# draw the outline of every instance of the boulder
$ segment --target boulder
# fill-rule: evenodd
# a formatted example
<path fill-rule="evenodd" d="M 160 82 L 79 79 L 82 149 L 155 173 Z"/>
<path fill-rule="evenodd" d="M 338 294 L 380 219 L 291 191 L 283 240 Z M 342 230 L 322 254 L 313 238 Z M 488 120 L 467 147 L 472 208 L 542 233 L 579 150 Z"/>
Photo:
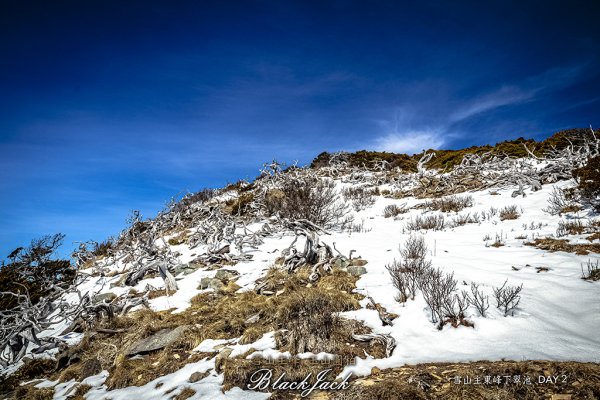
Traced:
<path fill-rule="evenodd" d="M 223 281 L 227 281 L 232 280 L 238 277 L 239 276 L 239 272 L 233 270 L 221 269 L 216 272 L 215 277 L 215 278 L 220 280 Z"/>
<path fill-rule="evenodd" d="M 129 356 L 150 352 L 162 349 L 177 341 L 184 333 L 189 326 L 185 325 L 174 328 L 163 329 L 148 337 L 138 341 L 132 346 L 130 348 L 126 354 Z"/>
<path fill-rule="evenodd" d="M 347 267 L 347 272 L 354 276 L 359 276 L 367 273 L 367 269 L 362 266 L 351 266 Z"/>
<path fill-rule="evenodd" d="M 199 289 L 203 290 L 206 289 L 212 289 L 216 291 L 222 289 L 224 285 L 222 281 L 216 278 L 210 278 L 206 277 L 201 279 Z"/>
<path fill-rule="evenodd" d="M 173 271 L 173 275 L 176 276 L 182 273 L 186 275 L 190 274 L 196 271 L 200 266 L 201 265 L 189 263 L 187 264 L 181 264 L 176 266 Z"/>
<path fill-rule="evenodd" d="M 222 372 L 224 364 L 229 357 L 233 350 L 232 348 L 228 347 L 227 347 L 222 350 L 219 353 L 215 358 L 215 369 L 218 374 Z"/>
<path fill-rule="evenodd" d="M 203 379 L 209 375 L 210 374 L 210 370 L 208 371 L 202 372 L 198 372 L 198 371 L 191 374 L 188 380 L 191 383 L 195 383 Z"/>
<path fill-rule="evenodd" d="M 343 258 L 337 258 L 334 263 L 334 266 L 338 268 L 346 268 L 349 264 L 348 260 L 347 260 Z"/>
<path fill-rule="evenodd" d="M 94 295 L 93 298 L 93 303 L 100 303 L 105 301 L 110 302 L 116 298 L 117 298 L 117 294 L 110 292 L 106 292 L 108 293 L 103 293 Z"/>
<path fill-rule="evenodd" d="M 363 266 L 367 264 L 368 262 L 367 260 L 359 259 L 361 258 L 351 259 L 351 265 L 354 266 Z"/>

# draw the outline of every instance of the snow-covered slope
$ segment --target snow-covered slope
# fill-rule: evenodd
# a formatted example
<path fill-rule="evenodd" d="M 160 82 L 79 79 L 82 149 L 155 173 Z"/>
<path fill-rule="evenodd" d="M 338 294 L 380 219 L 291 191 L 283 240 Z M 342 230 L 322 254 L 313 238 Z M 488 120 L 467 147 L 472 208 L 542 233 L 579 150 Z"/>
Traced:
<path fill-rule="evenodd" d="M 391 335 L 397 344 L 389 358 L 359 357 L 340 374 L 369 375 L 374 367 L 382 369 L 423 362 L 494 360 L 568 360 L 600 362 L 600 282 L 582 279 L 582 265 L 597 261 L 600 255 L 596 253 L 581 255 L 561 251 L 551 252 L 526 244 L 536 238 L 555 237 L 560 220 L 592 220 L 597 217 L 588 209 L 553 216 L 544 211 L 555 188 L 572 187 L 573 181 L 562 181 L 543 185 L 541 189 L 513 196 L 520 185 L 508 185 L 492 190 L 488 188 L 461 193 L 472 198 L 472 205 L 458 212 L 432 211 L 423 206 L 427 199 L 405 196 L 398 199 L 377 194 L 361 211 L 351 210 L 355 228 L 333 229 L 319 237 L 324 243 L 333 244 L 340 254 L 366 260 L 365 272 L 357 279 L 355 292 L 364 295 L 360 309 L 341 313 L 344 318 L 360 320 L 375 333 Z M 446 325 L 440 331 L 432 321 L 428 306 L 421 293 L 403 303 L 397 301 L 397 291 L 385 266 L 400 258 L 399 248 L 411 237 L 424 237 L 428 252 L 426 256 L 434 268 L 453 274 L 458 283 L 458 291 L 469 291 L 471 283 L 476 283 L 489 299 L 490 306 L 485 318 L 471 306 L 464 315 L 474 327 Z M 223 377 L 215 368 L 215 358 L 209 356 L 201 361 L 185 365 L 180 371 L 163 376 L 142 386 L 109 391 L 104 384 L 108 371 L 86 379 L 85 383 L 93 387 L 86 395 L 86 399 L 164 398 L 165 394 L 176 395 L 186 387 L 194 389 L 190 399 L 235 398 L 266 398 L 265 393 L 242 391 L 239 387 L 221 393 Z M 248 259 L 232 263 L 225 268 L 238 272 L 238 293 L 254 290 L 258 281 L 292 243 L 300 250 L 304 245 L 305 236 L 297 238 L 291 230 L 275 230 L 253 245 L 242 249 Z M 215 289 L 199 289 L 202 278 L 213 278 L 218 271 L 211 268 L 199 268 L 188 274 L 175 274 L 178 290 L 149 300 L 149 305 L 154 311 L 169 310 L 174 313 L 186 311 L 195 296 Z M 196 348 L 196 352 L 217 354 L 225 346 L 233 350 L 227 357 L 235 357 L 254 349 L 247 357 L 295 357 L 288 352 L 280 351 L 270 332 L 254 343 L 240 345 L 239 339 L 215 340 L 207 339 Z M 123 275 L 116 272 L 127 272 L 128 265 L 121 260 L 108 267 L 102 277 L 95 273 L 97 265 L 85 271 L 92 276 L 80 287 L 80 292 L 95 295 L 109 292 L 120 296 L 132 288 L 122 285 Z M 492 288 L 501 287 L 506 280 L 509 285 L 523 285 L 520 303 L 514 312 L 506 317 L 496 306 Z M 191 248 L 189 243 L 167 245 L 181 264 L 190 263 L 208 250 L 207 243 Z M 406 225 L 417 218 L 441 214 L 447 223 L 445 229 L 409 230 Z M 55 387 L 55 399 L 63 399 L 77 385 L 75 381 L 64 383 L 44 381 L 37 387 Z M 389 312 L 398 315 L 391 326 L 382 324 L 376 310 L 368 306 L 370 297 Z M 166 282 L 159 276 L 139 280 L 133 288 L 142 293 L 150 287 L 162 289 Z M 408 211 L 393 218 L 384 218 L 384 207 L 394 204 L 403 205 Z M 259 232 L 269 220 L 265 218 L 237 228 L 241 232 Z M 518 218 L 501 220 L 497 210 L 514 205 L 518 211 Z M 364 185 L 339 178 L 335 180 L 336 190 Z M 573 243 L 599 243 L 598 239 L 589 240 L 582 234 L 566 237 Z M 476 217 L 469 223 L 453 226 L 452 219 L 468 214 Z M 203 379 L 193 383 L 186 381 L 191 373 L 210 371 Z M 66 322 L 40 336 L 56 335 L 67 326 Z M 383 183 L 370 185 L 383 192 L 390 186 Z M 78 334 L 69 334 L 72 341 L 77 342 Z M 240 254 L 231 245 L 231 254 Z M 309 352 L 302 357 L 317 357 Z"/>

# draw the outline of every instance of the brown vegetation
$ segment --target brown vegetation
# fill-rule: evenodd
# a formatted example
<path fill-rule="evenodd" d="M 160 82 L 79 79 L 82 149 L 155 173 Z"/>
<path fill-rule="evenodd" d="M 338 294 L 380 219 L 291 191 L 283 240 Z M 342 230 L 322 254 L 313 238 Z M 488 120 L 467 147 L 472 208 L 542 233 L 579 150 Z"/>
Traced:
<path fill-rule="evenodd" d="M 573 176 L 577 179 L 578 183 L 577 189 L 583 201 L 591 205 L 596 211 L 600 211 L 600 156 L 596 156 L 596 157 L 589 159 L 585 166 L 573 171 Z"/>
<path fill-rule="evenodd" d="M 532 242 L 527 242 L 523 244 L 552 252 L 557 251 L 561 251 L 573 253 L 581 255 L 586 255 L 591 252 L 596 253 L 600 253 L 600 243 L 582 244 L 575 244 L 569 243 L 569 241 L 565 239 L 545 238 L 537 238 Z"/>
<path fill-rule="evenodd" d="M 518 210 L 516 205 L 509 205 L 511 206 L 506 206 L 502 208 L 499 212 L 499 217 L 501 221 L 518 219 L 520 216 L 520 214 Z"/>
<path fill-rule="evenodd" d="M 362 399 L 373 399 L 384 400 L 388 399 L 425 400 L 433 399 L 456 400 L 492 400 L 500 399 L 507 400 L 518 399 L 525 400 L 550 399 L 552 395 L 561 394 L 570 395 L 572 399 L 587 399 L 600 398 L 600 364 L 593 363 L 543 361 L 495 361 L 479 361 L 470 363 L 444 363 L 409 365 L 403 367 L 380 371 L 376 371 L 370 376 L 356 379 L 352 381 L 349 389 L 336 392 L 320 393 L 322 399 L 339 400 Z M 547 377 L 552 375 L 559 376 L 555 383 L 538 383 L 539 376 Z M 491 380 L 495 377 L 500 377 L 501 383 L 494 382 L 483 384 L 487 376 Z M 505 384 L 506 376 L 510 376 L 511 382 Z M 471 379 L 469 385 L 463 382 L 467 377 Z M 519 376 L 519 383 L 513 382 L 515 376 Z M 479 377 L 479 384 L 474 384 L 475 377 Z M 455 382 L 456 376 L 461 380 L 459 384 Z M 530 381 L 526 384 L 525 377 L 529 377 Z"/>
<path fill-rule="evenodd" d="M 291 220 L 301 219 L 305 219 L 319 226 L 328 228 L 339 224 L 348 211 L 345 205 L 340 200 L 333 183 L 316 178 L 312 179 L 306 179 L 300 180 L 289 180 L 284 182 L 282 186 L 278 189 L 281 193 L 276 196 L 265 197 L 265 204 L 266 210 L 269 215 L 278 215 L 283 218 L 287 218 Z"/>
<path fill-rule="evenodd" d="M 453 211 L 458 212 L 462 211 L 465 208 L 473 206 L 473 200 L 472 196 L 468 195 L 466 196 L 450 196 L 439 198 L 434 199 L 425 203 L 425 206 L 430 210 L 434 211 L 449 212 Z"/>

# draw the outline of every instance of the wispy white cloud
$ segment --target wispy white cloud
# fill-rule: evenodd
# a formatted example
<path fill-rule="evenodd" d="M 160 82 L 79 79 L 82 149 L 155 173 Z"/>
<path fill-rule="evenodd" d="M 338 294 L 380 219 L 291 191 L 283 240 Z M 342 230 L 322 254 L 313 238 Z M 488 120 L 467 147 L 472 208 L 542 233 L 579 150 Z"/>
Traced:
<path fill-rule="evenodd" d="M 517 105 L 537 100 L 549 94 L 570 86 L 582 79 L 587 63 L 553 68 L 518 82 L 507 83 L 492 91 L 480 93 L 468 99 L 463 99 L 458 102 L 448 93 L 439 91 L 437 84 L 434 90 L 426 85 L 410 96 L 403 99 L 403 103 L 411 106 L 401 106 L 394 111 L 391 118 L 374 120 L 380 126 L 380 134 L 371 143 L 370 147 L 379 150 L 403 153 L 417 153 L 425 149 L 436 149 L 447 144 L 455 136 L 463 121 L 501 107 Z M 419 103 L 418 99 L 423 97 L 423 93 L 427 93 L 431 100 Z"/>
<path fill-rule="evenodd" d="M 376 137 L 371 144 L 370 148 L 380 151 L 385 151 L 399 153 L 415 154 L 427 149 L 436 149 L 444 144 L 444 133 L 440 128 L 423 127 L 419 127 L 420 123 L 417 112 L 413 108 L 407 107 L 402 107 L 395 110 L 391 119 L 379 119 L 375 121 L 380 127 L 383 132 L 380 136 Z"/>
<path fill-rule="evenodd" d="M 500 107 L 508 105 L 521 103 L 534 97 L 537 92 L 537 89 L 523 89 L 513 86 L 505 86 L 496 91 L 477 97 L 465 106 L 451 113 L 449 119 L 450 122 L 457 122 L 478 114 Z"/>
<path fill-rule="evenodd" d="M 415 154 L 428 149 L 437 149 L 444 144 L 443 136 L 436 132 L 418 131 L 408 131 L 401 133 L 392 133 L 376 138 L 374 145 L 375 150 L 399 153 Z"/>
<path fill-rule="evenodd" d="M 496 90 L 476 97 L 467 102 L 465 106 L 451 113 L 449 118 L 449 122 L 458 122 L 478 114 L 504 106 L 519 104 L 528 101 L 533 100 L 544 93 L 551 91 L 557 91 L 574 83 L 580 78 L 587 64 L 581 64 L 569 66 L 552 68 L 540 74 L 531 77 L 517 84 L 507 85 L 503 86 Z"/>

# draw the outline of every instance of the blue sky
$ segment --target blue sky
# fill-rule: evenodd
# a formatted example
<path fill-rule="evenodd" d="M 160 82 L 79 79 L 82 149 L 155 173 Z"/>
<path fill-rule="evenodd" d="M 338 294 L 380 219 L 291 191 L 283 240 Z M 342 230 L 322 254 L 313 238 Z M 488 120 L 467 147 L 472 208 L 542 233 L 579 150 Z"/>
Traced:
<path fill-rule="evenodd" d="M 426 148 L 460 148 L 524 136 L 540 139 L 564 128 L 600 125 L 600 27 L 598 2 L 480 2 L 415 2 L 411 5 L 388 1 L 268 1 L 248 2 L 62 1 L 54 2 L 5 0 L 0 3 L 0 258 L 39 235 L 66 232 L 64 252 L 72 250 L 74 241 L 103 238 L 119 233 L 130 210 L 137 209 L 152 217 L 171 196 L 256 176 L 261 163 L 274 158 L 306 164 L 321 151 L 372 149 L 414 153 Z"/>

